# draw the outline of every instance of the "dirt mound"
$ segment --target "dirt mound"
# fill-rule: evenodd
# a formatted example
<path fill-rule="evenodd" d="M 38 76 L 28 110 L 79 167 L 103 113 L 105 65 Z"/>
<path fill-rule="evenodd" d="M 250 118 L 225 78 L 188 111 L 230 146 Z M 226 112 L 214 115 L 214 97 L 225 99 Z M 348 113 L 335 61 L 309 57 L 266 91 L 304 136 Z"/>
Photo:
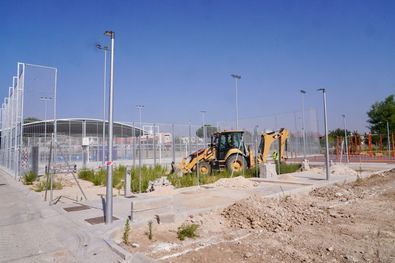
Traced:
<path fill-rule="evenodd" d="M 338 200 L 336 201 L 346 202 L 351 200 L 360 199 L 364 197 L 365 193 L 359 189 L 354 188 L 350 185 L 349 184 L 346 184 L 342 185 L 336 185 L 325 187 L 316 188 L 309 193 L 310 196 L 322 198 L 326 199 L 327 201 Z"/>
<path fill-rule="evenodd" d="M 247 179 L 242 176 L 237 176 L 239 177 L 228 178 L 224 178 L 220 179 L 211 185 L 215 187 L 234 188 L 251 188 L 256 186 L 260 183 L 254 182 L 252 181 Z"/>
<path fill-rule="evenodd" d="M 246 229 L 263 229 L 267 231 L 277 232 L 280 231 L 292 231 L 296 225 L 307 224 L 311 225 L 318 224 L 322 224 L 328 216 L 328 213 L 325 208 L 319 208 L 313 203 L 305 200 L 301 200 L 288 196 L 277 199 L 273 198 L 261 198 L 256 196 L 252 196 L 244 200 L 237 202 L 223 210 L 221 214 L 226 220 L 230 227 Z"/>
<path fill-rule="evenodd" d="M 357 199 L 361 199 L 367 196 L 371 195 L 374 190 L 372 187 L 379 185 L 385 184 L 395 176 L 395 169 L 384 173 L 374 174 L 366 178 L 359 178 L 352 182 L 348 183 L 331 185 L 331 186 L 317 188 L 309 193 L 310 196 L 323 198 L 329 201 L 335 200 L 344 202 Z"/>
<path fill-rule="evenodd" d="M 345 165 L 341 164 L 335 164 L 330 166 L 330 171 L 331 175 L 358 175 L 358 173 L 354 170 Z M 316 173 L 322 175 L 326 174 L 325 173 L 325 168 L 320 167 L 316 167 L 309 170 L 308 173 Z"/>

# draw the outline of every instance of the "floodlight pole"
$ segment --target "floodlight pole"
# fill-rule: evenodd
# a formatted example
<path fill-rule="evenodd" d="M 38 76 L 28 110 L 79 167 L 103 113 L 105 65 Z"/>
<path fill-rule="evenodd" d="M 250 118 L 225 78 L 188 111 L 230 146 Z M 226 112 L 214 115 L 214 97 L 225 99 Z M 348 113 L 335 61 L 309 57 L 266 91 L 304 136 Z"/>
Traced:
<path fill-rule="evenodd" d="M 106 192 L 105 215 L 105 224 L 112 224 L 113 206 L 113 199 L 112 195 L 113 189 L 112 185 L 113 163 L 113 158 L 112 154 L 113 146 L 113 110 L 114 80 L 114 62 L 115 36 L 115 32 L 111 31 L 106 31 L 104 34 L 109 37 L 110 37 L 111 41 L 110 72 L 110 79 L 109 102 L 109 118 L 108 145 L 107 173 L 106 188 Z"/>
<path fill-rule="evenodd" d="M 102 137 L 102 164 L 103 168 L 105 164 L 105 131 L 106 107 L 106 94 L 107 78 L 106 80 L 107 74 L 107 56 L 108 46 L 103 46 L 99 44 L 97 44 L 96 47 L 97 48 L 104 51 L 104 62 L 103 81 L 103 118 Z"/>
<path fill-rule="evenodd" d="M 140 125 L 139 140 L 139 193 L 142 193 L 142 172 L 141 167 L 142 163 L 141 152 L 141 138 L 142 134 L 141 134 L 143 130 L 142 127 L 142 110 L 144 107 L 144 105 L 136 105 L 137 108 L 139 112 L 139 121 Z"/>
<path fill-rule="evenodd" d="M 302 128 L 303 144 L 303 152 L 304 160 L 306 160 L 306 137 L 305 126 L 304 105 L 304 97 L 306 93 L 306 91 L 304 90 L 300 90 L 300 91 L 302 95 Z"/>
<path fill-rule="evenodd" d="M 240 75 L 232 74 L 231 73 L 231 78 L 232 76 L 235 80 L 235 86 L 236 102 L 236 130 L 238 130 L 239 126 L 239 120 L 238 103 L 238 80 L 242 79 Z"/>
<path fill-rule="evenodd" d="M 326 165 L 326 180 L 329 180 L 329 153 L 328 136 L 327 117 L 327 109 L 326 94 L 326 90 L 322 88 L 323 89 L 318 89 L 318 91 L 322 91 L 323 97 L 324 118 L 325 139 L 326 157 L 325 163 Z"/>
<path fill-rule="evenodd" d="M 347 164 L 349 162 L 348 147 L 347 129 L 346 126 L 346 115 L 344 114 L 342 114 L 344 127 L 345 144 L 345 150 L 346 160 Z"/>

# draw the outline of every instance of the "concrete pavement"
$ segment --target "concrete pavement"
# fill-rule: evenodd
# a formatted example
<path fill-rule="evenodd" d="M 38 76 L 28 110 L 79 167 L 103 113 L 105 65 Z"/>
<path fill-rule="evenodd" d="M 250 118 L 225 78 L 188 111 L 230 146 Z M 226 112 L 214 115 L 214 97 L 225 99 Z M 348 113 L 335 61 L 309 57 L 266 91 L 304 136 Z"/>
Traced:
<path fill-rule="evenodd" d="M 71 220 L 61 211 L 57 208 L 48 206 L 48 203 L 42 201 L 36 194 L 15 182 L 11 177 L 0 169 L 0 262 L 115 262 L 119 262 L 120 258 L 109 247 L 101 237 L 97 236 L 87 228 L 80 225 Z"/>

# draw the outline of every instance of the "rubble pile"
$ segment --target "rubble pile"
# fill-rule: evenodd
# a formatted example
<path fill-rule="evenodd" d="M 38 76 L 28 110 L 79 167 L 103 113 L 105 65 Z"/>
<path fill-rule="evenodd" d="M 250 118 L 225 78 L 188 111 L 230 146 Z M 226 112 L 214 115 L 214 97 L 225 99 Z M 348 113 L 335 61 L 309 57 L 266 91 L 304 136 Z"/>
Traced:
<path fill-rule="evenodd" d="M 261 229 L 272 232 L 285 231 L 292 231 L 296 225 L 307 224 L 311 225 L 318 224 L 322 224 L 329 216 L 326 208 L 320 208 L 314 203 L 305 200 L 297 199 L 294 197 L 286 196 L 279 198 L 262 198 L 255 196 L 251 196 L 251 197 L 235 203 L 223 210 L 221 214 L 226 220 L 230 227 L 245 229 Z"/>

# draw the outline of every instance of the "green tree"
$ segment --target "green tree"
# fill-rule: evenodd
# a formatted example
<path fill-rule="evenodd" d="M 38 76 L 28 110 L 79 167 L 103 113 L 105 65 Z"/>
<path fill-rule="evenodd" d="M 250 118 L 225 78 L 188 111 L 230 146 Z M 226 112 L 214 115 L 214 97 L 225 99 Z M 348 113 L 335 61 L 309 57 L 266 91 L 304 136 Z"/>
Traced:
<path fill-rule="evenodd" d="M 329 132 L 328 136 L 335 138 L 338 136 L 340 137 L 344 137 L 344 129 L 341 129 L 340 128 L 330 131 Z M 347 131 L 347 135 L 350 136 L 351 133 L 348 129 Z"/>
<path fill-rule="evenodd" d="M 372 134 L 387 134 L 387 121 L 389 122 L 390 130 L 393 130 L 395 127 L 395 106 L 394 95 L 390 95 L 383 101 L 376 102 L 372 105 L 370 110 L 367 112 L 368 118 L 369 116 L 368 123 L 370 124 L 368 127 Z"/>
<path fill-rule="evenodd" d="M 207 137 L 208 138 L 210 138 L 216 131 L 217 133 L 217 128 L 208 124 L 203 125 L 206 127 Z M 199 128 L 196 131 L 196 136 L 200 137 L 198 138 L 203 138 L 204 134 L 203 136 L 203 126 Z"/>

